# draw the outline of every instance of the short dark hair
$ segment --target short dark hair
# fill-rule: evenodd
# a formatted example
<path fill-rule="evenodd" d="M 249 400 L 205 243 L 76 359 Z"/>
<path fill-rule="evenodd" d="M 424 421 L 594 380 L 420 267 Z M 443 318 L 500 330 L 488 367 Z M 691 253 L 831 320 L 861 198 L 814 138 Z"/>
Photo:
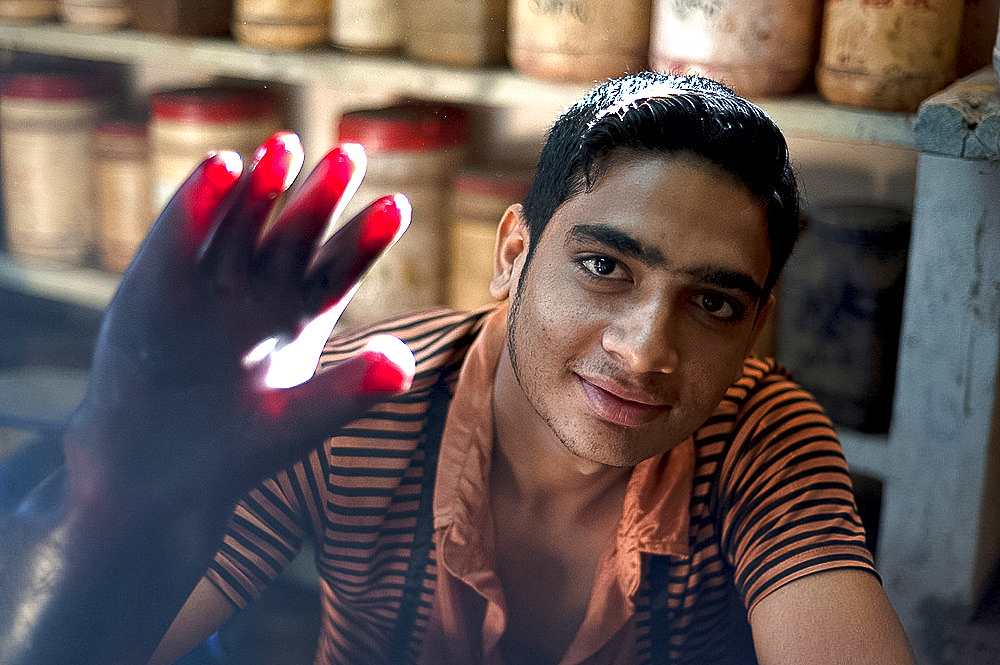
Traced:
<path fill-rule="evenodd" d="M 793 248 L 801 229 L 798 190 L 784 137 L 776 125 L 763 110 L 716 81 L 695 75 L 673 75 L 647 71 L 603 82 L 565 111 L 550 128 L 530 190 L 522 203 L 530 241 L 528 263 L 547 224 L 557 209 L 571 197 L 594 188 L 600 180 L 609 155 L 617 149 L 675 154 L 691 154 L 704 158 L 737 178 L 765 206 L 772 263 L 764 285 L 764 295 L 769 294 Z"/>

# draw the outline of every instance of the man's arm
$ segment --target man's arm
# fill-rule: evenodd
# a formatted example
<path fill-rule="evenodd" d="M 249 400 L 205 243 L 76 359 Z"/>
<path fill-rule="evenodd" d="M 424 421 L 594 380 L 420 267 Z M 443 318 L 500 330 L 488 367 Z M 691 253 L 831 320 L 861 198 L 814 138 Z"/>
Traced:
<path fill-rule="evenodd" d="M 413 358 L 399 340 L 377 339 L 359 355 L 311 377 L 317 358 L 343 304 L 369 264 L 401 234 L 409 219 L 409 204 L 401 197 L 385 197 L 345 224 L 327 241 L 326 230 L 332 214 L 356 188 L 365 159 L 358 146 L 346 146 L 329 153 L 271 221 L 273 206 L 295 177 L 303 157 L 298 137 L 279 133 L 260 148 L 250 169 L 243 170 L 237 155 L 223 152 L 204 161 L 178 190 L 153 227 L 108 308 L 98 340 L 86 396 L 69 421 L 63 438 L 66 466 L 37 487 L 13 512 L 0 518 L 0 665 L 66 663 L 145 663 L 206 570 L 237 500 L 262 478 L 287 465 L 334 430 L 385 397 L 406 388 L 412 378 Z"/>
<path fill-rule="evenodd" d="M 757 656 L 761 665 L 841 665 L 848 662 L 854 665 L 910 665 L 914 662 L 902 626 L 876 578 L 871 573 L 858 569 L 839 569 L 807 575 L 783 585 L 760 600 L 749 615 Z"/>

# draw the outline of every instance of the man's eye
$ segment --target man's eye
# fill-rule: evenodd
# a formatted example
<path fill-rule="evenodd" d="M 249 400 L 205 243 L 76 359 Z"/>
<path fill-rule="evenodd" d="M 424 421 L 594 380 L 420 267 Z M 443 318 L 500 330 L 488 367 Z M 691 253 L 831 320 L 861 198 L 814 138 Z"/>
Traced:
<path fill-rule="evenodd" d="M 698 305 L 705 311 L 717 318 L 728 321 L 738 320 L 741 316 L 741 312 L 742 308 L 737 305 L 729 298 L 715 294 L 699 294 L 696 299 Z"/>
<path fill-rule="evenodd" d="M 605 257 L 589 257 L 581 261 L 581 265 L 590 273 L 595 276 L 604 277 L 613 276 L 619 267 L 615 260 Z"/>

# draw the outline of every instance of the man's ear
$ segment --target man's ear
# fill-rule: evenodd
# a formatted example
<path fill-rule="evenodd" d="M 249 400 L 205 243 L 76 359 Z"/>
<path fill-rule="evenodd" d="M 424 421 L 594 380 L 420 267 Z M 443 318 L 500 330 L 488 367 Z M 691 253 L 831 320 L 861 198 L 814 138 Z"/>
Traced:
<path fill-rule="evenodd" d="M 491 295 L 498 300 L 505 300 L 514 288 L 519 277 L 528 246 L 528 232 L 521 204 L 516 204 L 507 208 L 498 226 L 494 252 L 494 271 L 490 286 Z"/>

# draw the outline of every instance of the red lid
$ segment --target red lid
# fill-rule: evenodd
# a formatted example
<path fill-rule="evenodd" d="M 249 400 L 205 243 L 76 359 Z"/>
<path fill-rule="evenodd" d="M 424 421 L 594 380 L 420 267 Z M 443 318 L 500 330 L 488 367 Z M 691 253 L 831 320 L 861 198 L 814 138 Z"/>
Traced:
<path fill-rule="evenodd" d="M 359 143 L 369 152 L 392 151 L 417 151 L 456 146 L 466 142 L 469 134 L 469 121 L 468 112 L 460 107 L 419 102 L 413 102 L 372 109 L 357 110 L 342 114 L 338 128 L 339 141 Z"/>
<path fill-rule="evenodd" d="M 15 76 L 5 85 L 2 93 L 4 97 L 45 100 L 78 99 L 90 97 L 90 89 L 84 80 L 79 77 L 68 74 L 21 74 Z"/>
<path fill-rule="evenodd" d="M 220 122 L 259 119 L 275 112 L 276 106 L 273 96 L 266 92 L 242 88 L 213 86 L 209 87 L 172 90 L 153 93 L 150 98 L 151 115 L 156 118 L 197 122 Z"/>

